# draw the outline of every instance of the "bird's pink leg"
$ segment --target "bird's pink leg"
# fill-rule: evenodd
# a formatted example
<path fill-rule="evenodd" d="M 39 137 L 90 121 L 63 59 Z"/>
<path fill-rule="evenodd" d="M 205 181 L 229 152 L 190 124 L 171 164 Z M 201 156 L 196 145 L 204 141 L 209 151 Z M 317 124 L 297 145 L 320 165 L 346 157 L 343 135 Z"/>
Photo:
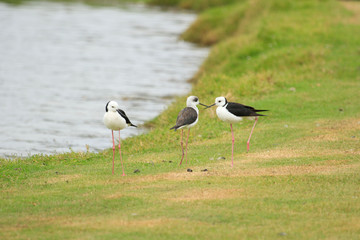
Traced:
<path fill-rule="evenodd" d="M 188 133 L 186 143 L 186 148 L 185 146 L 186 152 L 186 165 L 187 163 L 187 148 L 190 131 L 190 127 L 188 130 Z"/>
<path fill-rule="evenodd" d="M 125 176 L 123 164 L 122 160 L 121 147 L 120 130 L 119 133 L 119 146 L 118 144 L 120 158 L 121 160 L 121 164 L 123 173 L 122 176 Z"/>
<path fill-rule="evenodd" d="M 113 151 L 113 160 L 112 173 L 114 176 L 114 163 L 115 151 L 115 147 L 114 134 L 112 129 L 112 134 L 113 148 L 112 147 Z"/>
<path fill-rule="evenodd" d="M 254 124 L 251 131 L 250 135 L 247 142 L 247 153 L 249 150 L 249 145 L 252 134 L 255 126 L 258 120 L 258 116 L 257 118 L 256 116 Z"/>
<path fill-rule="evenodd" d="M 234 135 L 233 131 L 232 124 L 230 124 L 231 128 L 232 136 L 232 168 L 233 166 L 233 159 L 234 145 Z"/>
<path fill-rule="evenodd" d="M 182 157 L 179 165 L 181 165 L 184 157 L 184 153 L 183 142 L 183 129 L 181 129 L 181 143 L 182 153 Z"/>

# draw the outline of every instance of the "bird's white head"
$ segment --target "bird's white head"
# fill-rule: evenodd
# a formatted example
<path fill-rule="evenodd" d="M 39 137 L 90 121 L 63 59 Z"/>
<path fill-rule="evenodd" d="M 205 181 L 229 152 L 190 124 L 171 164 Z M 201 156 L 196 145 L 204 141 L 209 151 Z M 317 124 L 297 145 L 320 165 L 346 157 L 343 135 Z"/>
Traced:
<path fill-rule="evenodd" d="M 106 105 L 105 109 L 107 113 L 108 112 L 117 112 L 115 111 L 119 108 L 117 102 L 113 101 L 109 101 Z"/>
<path fill-rule="evenodd" d="M 186 101 L 187 107 L 196 107 L 196 104 L 197 106 L 200 102 L 199 103 L 199 98 L 195 96 L 189 96 L 187 99 L 187 103 Z"/>
<path fill-rule="evenodd" d="M 217 97 L 215 100 L 215 105 L 219 107 L 224 107 L 227 103 L 227 99 L 225 97 L 221 96 L 222 97 Z"/>

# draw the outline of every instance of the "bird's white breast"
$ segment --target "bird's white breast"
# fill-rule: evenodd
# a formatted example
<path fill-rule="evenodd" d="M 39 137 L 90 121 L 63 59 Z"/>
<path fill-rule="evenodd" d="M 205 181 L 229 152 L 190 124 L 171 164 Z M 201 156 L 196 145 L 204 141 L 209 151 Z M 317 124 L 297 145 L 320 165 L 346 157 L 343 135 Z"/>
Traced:
<path fill-rule="evenodd" d="M 127 127 L 127 125 L 125 119 L 121 117 L 119 113 L 117 112 L 106 112 L 103 118 L 103 121 L 106 127 L 112 130 L 119 131 L 117 130 L 121 130 Z"/>
<path fill-rule="evenodd" d="M 236 123 L 240 121 L 242 121 L 242 117 L 239 117 L 230 113 L 225 107 L 217 107 L 216 111 L 217 115 L 218 116 L 220 120 L 230 123 Z"/>

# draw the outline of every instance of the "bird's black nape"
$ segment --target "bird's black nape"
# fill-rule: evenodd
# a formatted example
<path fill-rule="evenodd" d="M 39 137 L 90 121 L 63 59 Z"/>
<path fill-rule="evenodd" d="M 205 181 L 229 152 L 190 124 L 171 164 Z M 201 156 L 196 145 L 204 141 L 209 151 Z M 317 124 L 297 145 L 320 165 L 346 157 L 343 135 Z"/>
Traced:
<path fill-rule="evenodd" d="M 108 104 L 111 102 L 109 101 L 108 101 L 105 107 L 105 111 L 108 112 Z"/>

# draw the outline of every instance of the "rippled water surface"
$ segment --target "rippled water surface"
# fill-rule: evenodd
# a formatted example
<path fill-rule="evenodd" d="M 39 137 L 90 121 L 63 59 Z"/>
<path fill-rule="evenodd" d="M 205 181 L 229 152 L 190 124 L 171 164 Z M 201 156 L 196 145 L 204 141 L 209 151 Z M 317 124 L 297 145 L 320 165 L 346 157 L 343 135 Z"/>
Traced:
<path fill-rule="evenodd" d="M 121 7 L 94 7 L 82 4 L 66 3 L 32 2 L 15 6 L 0 3 L 0 156 L 26 156 L 30 154 L 41 153 L 48 154 L 69 151 L 85 151 L 88 144 L 92 152 L 111 147 L 111 131 L 103 126 L 102 119 L 105 109 L 105 105 L 108 100 L 116 100 L 135 125 L 156 117 L 172 100 L 174 96 L 187 94 L 191 86 L 186 82 L 196 71 L 209 51 L 178 40 L 178 35 L 185 30 L 196 16 L 188 13 L 167 12 L 136 5 Z M 138 133 L 144 130 L 128 128 L 122 131 L 122 138 Z"/>

